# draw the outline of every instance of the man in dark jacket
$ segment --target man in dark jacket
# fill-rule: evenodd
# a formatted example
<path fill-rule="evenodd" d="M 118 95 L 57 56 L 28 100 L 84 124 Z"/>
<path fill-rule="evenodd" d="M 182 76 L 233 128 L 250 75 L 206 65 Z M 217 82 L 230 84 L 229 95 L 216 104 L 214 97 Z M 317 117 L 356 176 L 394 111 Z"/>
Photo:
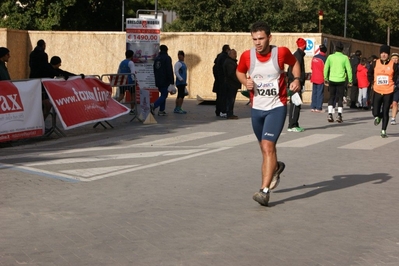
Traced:
<path fill-rule="evenodd" d="M 224 44 L 222 48 L 222 52 L 218 54 L 214 61 L 213 72 L 214 77 L 215 79 L 213 87 L 213 92 L 216 93 L 216 111 L 215 109 L 216 116 L 220 116 L 226 118 L 226 103 L 225 105 L 226 98 L 226 94 L 224 86 L 224 78 L 223 65 L 225 61 L 228 57 L 228 53 L 230 50 L 230 48 L 228 44 Z"/>
<path fill-rule="evenodd" d="M 237 61 L 237 54 L 236 50 L 232 49 L 228 52 L 228 56 L 224 62 L 223 67 L 224 74 L 225 78 L 224 84 L 226 93 L 226 107 L 227 119 L 238 119 L 238 116 L 234 115 L 234 110 L 233 112 L 237 91 L 241 88 L 241 84 L 236 75 Z"/>
<path fill-rule="evenodd" d="M 160 45 L 160 52 L 156 58 L 154 59 L 154 63 L 153 67 L 155 79 L 155 84 L 161 94 L 159 98 L 152 104 L 150 106 L 151 113 L 154 114 L 154 110 L 159 107 L 158 116 L 166 116 L 165 107 L 166 100 L 168 96 L 168 88 L 170 85 L 174 85 L 174 79 L 172 61 L 171 57 L 167 54 L 168 48 L 166 45 Z"/>
<path fill-rule="evenodd" d="M 39 40 L 36 46 L 29 56 L 29 61 L 30 73 L 29 78 L 44 78 L 48 77 L 49 69 L 48 55 L 45 53 L 46 45 L 45 40 Z M 43 115 L 45 121 L 50 112 L 52 106 L 48 96 L 42 84 L 42 97 Z"/>
<path fill-rule="evenodd" d="M 357 68 L 360 63 L 361 57 L 362 54 L 360 50 L 357 50 L 354 55 L 353 54 L 350 58 L 350 62 L 352 70 L 352 81 L 353 79 L 352 85 L 349 89 L 349 90 L 350 106 L 351 109 L 356 109 L 357 107 L 356 105 L 358 97 L 358 93 L 359 87 L 358 89 L 357 72 Z"/>
<path fill-rule="evenodd" d="M 302 132 L 305 130 L 299 126 L 299 119 L 301 107 L 301 105 L 297 106 L 290 99 L 289 120 L 288 131 L 291 132 Z M 299 78 L 301 86 L 303 89 L 305 82 L 305 73 L 304 58 L 305 54 L 304 50 L 306 49 L 306 41 L 302 38 L 298 38 L 298 40 L 296 41 L 298 48 L 294 53 L 294 55 L 299 63 L 300 65 L 301 73 Z M 292 73 L 292 67 L 288 67 L 288 84 L 292 83 L 294 81 L 294 77 Z M 302 99 L 301 91 L 297 92 L 301 98 Z"/>
<path fill-rule="evenodd" d="M 29 57 L 29 61 L 30 73 L 29 78 L 40 78 L 47 77 L 48 69 L 48 56 L 46 52 L 45 54 L 46 44 L 44 40 L 38 40 L 37 45 L 34 49 L 30 54 Z"/>
<path fill-rule="evenodd" d="M 3 80 L 9 80 L 11 79 L 7 68 L 6 65 L 10 57 L 10 51 L 5 47 L 0 47 L 0 81 Z"/>
<path fill-rule="evenodd" d="M 59 77 L 63 77 L 66 79 L 67 79 L 71 76 L 77 76 L 76 74 L 63 70 L 60 67 L 62 62 L 60 57 L 56 56 L 53 56 L 50 61 L 48 71 L 48 75 L 46 75 L 50 78 Z"/>

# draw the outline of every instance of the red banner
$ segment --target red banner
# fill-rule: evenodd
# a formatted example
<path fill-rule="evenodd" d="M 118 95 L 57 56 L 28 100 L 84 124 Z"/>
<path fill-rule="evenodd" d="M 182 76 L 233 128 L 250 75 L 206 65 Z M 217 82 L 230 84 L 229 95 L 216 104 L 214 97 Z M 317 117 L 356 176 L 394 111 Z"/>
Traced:
<path fill-rule="evenodd" d="M 0 81 L 0 142 L 10 141 L 40 136 L 44 134 L 44 122 L 41 107 L 41 85 L 40 80 L 31 80 L 27 81 Z"/>
<path fill-rule="evenodd" d="M 43 79 L 42 82 L 59 117 L 64 129 L 69 129 L 92 123 L 98 122 L 106 120 L 111 120 L 115 118 L 128 113 L 130 109 L 111 98 L 112 90 L 111 86 L 96 78 L 91 77 L 87 77 L 83 79 L 79 76 L 68 79 L 67 81 L 63 80 Z"/>

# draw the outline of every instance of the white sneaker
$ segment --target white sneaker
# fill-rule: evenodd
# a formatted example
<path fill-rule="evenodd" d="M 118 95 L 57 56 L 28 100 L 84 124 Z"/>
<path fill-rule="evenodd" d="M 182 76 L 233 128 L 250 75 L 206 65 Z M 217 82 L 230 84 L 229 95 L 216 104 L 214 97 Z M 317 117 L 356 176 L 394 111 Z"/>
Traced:
<path fill-rule="evenodd" d="M 396 125 L 396 120 L 395 119 L 391 119 L 390 125 L 391 124 L 392 125 Z"/>
<path fill-rule="evenodd" d="M 220 112 L 220 117 L 223 118 L 227 118 L 227 113 L 224 113 Z"/>

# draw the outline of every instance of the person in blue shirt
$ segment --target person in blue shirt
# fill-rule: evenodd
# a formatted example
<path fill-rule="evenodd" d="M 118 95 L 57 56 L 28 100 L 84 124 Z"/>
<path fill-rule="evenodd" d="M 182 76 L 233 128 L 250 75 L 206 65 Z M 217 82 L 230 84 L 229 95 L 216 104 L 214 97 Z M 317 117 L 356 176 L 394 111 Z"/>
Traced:
<path fill-rule="evenodd" d="M 185 56 L 184 51 L 178 51 L 178 62 L 176 62 L 174 66 L 174 70 L 176 78 L 176 86 L 178 91 L 174 113 L 184 114 L 188 113 L 182 109 L 182 106 L 186 91 L 187 81 L 187 67 L 184 61 Z"/>
<path fill-rule="evenodd" d="M 126 91 L 129 91 L 131 95 L 131 102 L 130 100 L 131 109 L 130 114 L 133 115 L 135 114 L 135 85 L 134 87 L 135 81 L 134 74 L 136 73 L 135 66 L 133 59 L 134 52 L 131 50 L 126 50 L 125 55 L 126 59 L 122 60 L 119 66 L 117 73 L 120 74 L 132 73 L 134 75 L 129 75 L 128 78 L 128 82 L 129 86 L 120 86 L 119 89 L 120 91 L 119 96 L 117 100 L 117 101 L 121 102 L 124 97 Z"/>

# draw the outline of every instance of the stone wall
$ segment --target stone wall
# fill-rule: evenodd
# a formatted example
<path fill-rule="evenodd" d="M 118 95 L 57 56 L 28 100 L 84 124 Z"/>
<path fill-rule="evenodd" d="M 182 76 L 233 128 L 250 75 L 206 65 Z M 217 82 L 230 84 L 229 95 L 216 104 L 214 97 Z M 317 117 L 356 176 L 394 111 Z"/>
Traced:
<path fill-rule="evenodd" d="M 120 61 L 124 58 L 125 46 L 125 32 L 82 32 L 60 31 L 24 31 L 0 29 L 0 46 L 7 46 L 11 52 L 11 56 L 8 66 L 12 79 L 26 79 L 30 75 L 28 66 L 29 54 L 39 39 L 44 39 L 47 44 L 46 51 L 50 58 L 55 55 L 60 56 L 62 60 L 61 68 L 74 73 L 94 74 L 98 75 L 116 73 Z M 189 98 L 195 98 L 199 96 L 205 99 L 214 99 L 216 95 L 212 94 L 213 80 L 212 69 L 214 60 L 224 44 L 228 44 L 238 52 L 239 57 L 244 50 L 252 48 L 252 41 L 249 33 L 209 33 L 205 32 L 197 33 L 175 33 L 167 32 L 161 34 L 161 43 L 169 46 L 169 52 L 174 64 L 177 60 L 177 50 L 184 50 L 186 55 L 186 61 L 188 68 L 188 86 L 190 93 Z M 316 46 L 325 41 L 328 45 L 339 40 L 344 42 L 349 53 L 353 52 L 358 49 L 367 57 L 373 54 L 379 55 L 379 44 L 365 42 L 317 33 L 272 33 L 272 44 L 280 46 L 287 46 L 293 53 L 296 49 L 296 39 L 300 37 L 305 38 L 311 38 L 315 40 Z M 304 102 L 310 102 L 311 82 L 306 82 L 306 90 L 304 94 Z M 311 56 L 305 56 L 305 67 L 307 72 L 311 72 L 310 67 Z M 391 52 L 399 52 L 399 48 L 393 48 Z M 238 95 L 238 99 L 246 99 L 242 96 Z"/>

